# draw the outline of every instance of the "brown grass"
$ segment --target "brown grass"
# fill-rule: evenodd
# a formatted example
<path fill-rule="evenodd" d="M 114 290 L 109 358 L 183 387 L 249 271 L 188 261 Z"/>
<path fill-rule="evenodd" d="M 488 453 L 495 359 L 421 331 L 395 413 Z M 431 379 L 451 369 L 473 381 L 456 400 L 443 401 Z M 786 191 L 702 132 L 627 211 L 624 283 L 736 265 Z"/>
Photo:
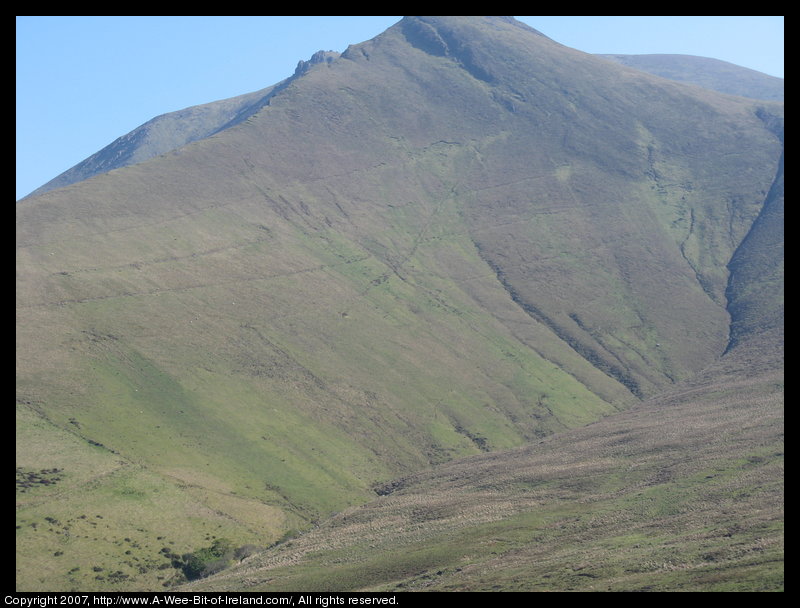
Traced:
<path fill-rule="evenodd" d="M 494 590 L 776 590 L 783 587 L 783 430 L 782 373 L 778 371 L 753 377 L 717 376 L 713 382 L 684 386 L 625 412 L 516 450 L 462 459 L 398 481 L 395 491 L 368 504 L 342 512 L 307 534 L 250 559 L 240 567 L 188 588 L 215 590 Z"/>

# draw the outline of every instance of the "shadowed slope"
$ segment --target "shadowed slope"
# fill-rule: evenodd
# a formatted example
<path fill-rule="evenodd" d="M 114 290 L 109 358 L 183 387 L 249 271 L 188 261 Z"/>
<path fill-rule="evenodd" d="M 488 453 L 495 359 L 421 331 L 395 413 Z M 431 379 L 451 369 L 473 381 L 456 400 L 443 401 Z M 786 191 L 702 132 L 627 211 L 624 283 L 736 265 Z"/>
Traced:
<path fill-rule="evenodd" d="M 780 354 L 764 353 L 765 358 L 782 357 L 784 310 L 784 160 L 782 155 L 773 181 L 761 212 L 747 235 L 734 254 L 729 265 L 731 274 L 727 294 L 732 319 L 729 349 L 745 341 L 752 341 L 762 336 L 770 336 L 771 347 L 780 346 Z M 770 130 L 783 142 L 784 136 L 783 118 L 766 113 L 761 115 Z"/>

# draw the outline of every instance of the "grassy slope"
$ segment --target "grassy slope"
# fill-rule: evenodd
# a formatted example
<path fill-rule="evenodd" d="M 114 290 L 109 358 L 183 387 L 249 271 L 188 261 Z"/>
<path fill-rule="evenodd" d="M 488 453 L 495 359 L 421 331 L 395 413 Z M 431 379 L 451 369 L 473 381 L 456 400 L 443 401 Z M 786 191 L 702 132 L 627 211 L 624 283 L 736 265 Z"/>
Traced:
<path fill-rule="evenodd" d="M 656 55 L 600 55 L 601 57 L 666 78 L 700 86 L 729 94 L 767 100 L 784 101 L 784 80 L 773 76 L 715 59 L 688 55 Z"/>
<path fill-rule="evenodd" d="M 18 423 L 19 465 L 29 471 L 57 467 L 71 472 L 54 487 L 18 497 L 19 588 L 149 588 L 171 578 L 157 537 L 168 536 L 180 554 L 203 544 L 208 534 L 267 545 L 288 529 L 301 526 L 287 511 L 311 519 L 369 497 L 370 483 L 456 456 L 517 444 L 540 434 L 585 422 L 614 409 L 563 372 L 522 345 L 498 323 L 490 319 L 450 280 L 413 272 L 401 280 L 371 254 L 332 232 L 310 235 L 298 230 L 272 237 L 252 221 L 239 246 L 210 251 L 197 262 L 195 241 L 171 246 L 170 251 L 135 252 L 140 243 L 135 229 L 125 249 L 116 238 L 103 248 L 104 235 L 88 239 L 104 265 L 75 264 L 64 254 L 54 256 L 46 297 L 62 303 L 55 309 L 41 304 L 21 309 L 22 319 L 46 318 L 50 338 L 63 345 L 55 357 L 40 354 L 42 325 L 22 321 L 19 337 L 20 379 L 23 418 L 40 403 L 48 433 L 36 438 L 26 424 Z M 408 263 L 429 266 L 422 258 L 444 249 L 475 281 L 491 277 L 476 252 L 463 242 L 449 248 L 433 237 L 433 252 L 420 243 Z M 75 533 L 42 535 L 30 525 L 49 517 L 76 526 L 78 514 L 101 515 L 111 531 L 102 536 Z M 62 441 L 82 442 L 115 476 L 78 475 L 59 454 Z M 221 225 L 222 215 L 213 211 L 162 223 L 157 229 L 167 234 L 207 234 Z M 130 496 L 115 489 L 120 481 L 143 486 L 137 517 L 118 519 L 114 514 L 129 511 Z M 279 248 L 269 271 L 244 267 L 239 260 L 268 255 Z M 57 554 L 67 556 L 42 570 L 30 566 L 24 557 Z M 497 301 L 508 302 L 507 294 L 497 286 L 486 292 Z M 152 502 L 152 494 L 178 494 L 167 503 Z M 214 273 L 216 267 L 238 269 L 239 277 Z M 124 551 L 130 551 L 146 564 L 144 573 Z M 123 538 L 134 538 L 140 547 L 128 548 Z M 311 330 L 295 338 L 299 324 Z M 184 530 L 177 539 L 164 530 Z M 164 344 L 163 335 L 181 336 Z M 92 440 L 115 452 L 89 445 Z M 288 267 L 275 270 L 282 258 Z M 112 580 L 107 571 L 123 573 Z"/>
<path fill-rule="evenodd" d="M 730 375 L 717 372 L 701 382 L 687 385 L 587 427 L 553 436 L 522 449 L 455 461 L 433 471 L 401 479 L 394 493 L 337 515 L 314 531 L 254 557 L 226 573 L 188 586 L 186 590 L 449 591 L 772 591 L 783 590 L 783 376 L 779 370 L 750 375 L 742 372 L 741 361 L 728 368 Z"/>
<path fill-rule="evenodd" d="M 725 347 L 724 264 L 752 221 L 766 173 L 738 174 L 748 159 L 767 166 L 774 151 L 743 104 L 692 100 L 697 112 L 676 141 L 663 107 L 633 120 L 594 113 L 599 99 L 565 108 L 557 71 L 580 68 L 583 78 L 596 67 L 551 42 L 528 42 L 554 70 L 537 90 L 512 91 L 510 76 L 481 65 L 481 54 L 446 59 L 407 42 L 415 33 L 396 29 L 375 41 L 351 48 L 341 60 L 309 70 L 260 113 L 237 127 L 166 156 L 31 199 L 18 206 L 17 465 L 24 475 L 58 468 L 55 482 L 17 493 L 18 589 L 158 588 L 174 576 L 161 549 L 182 553 L 205 545 L 215 536 L 264 546 L 295 529 L 373 496 L 372 484 L 481 451 L 509 448 L 610 414 L 632 400 L 629 378 L 645 392 L 697 369 Z M 686 162 L 683 148 L 710 116 L 721 119 L 700 140 L 713 160 L 728 156 L 731 132 L 744 139 L 748 152 L 716 170 Z M 514 65 L 519 31 L 504 29 L 508 44 L 499 49 Z M 605 158 L 606 150 L 632 150 L 628 157 Z M 724 207 L 724 236 L 712 229 Z M 455 31 L 445 43 L 460 53 Z M 546 112 L 570 113 L 547 122 Z M 611 148 L 592 148 L 612 136 Z M 743 188 L 739 204 L 728 198 Z M 683 102 L 681 89 L 666 89 Z"/>
<path fill-rule="evenodd" d="M 158 116 L 116 140 L 88 158 L 54 178 L 27 196 L 33 196 L 88 179 L 94 176 L 160 155 L 212 134 L 252 113 L 265 104 L 268 97 L 275 87 L 269 87 L 262 90 L 236 97 L 196 106 Z"/>
<path fill-rule="evenodd" d="M 456 456 L 515 445 L 541 434 L 588 421 L 615 409 L 521 343 L 485 314 L 450 280 L 411 271 L 402 279 L 364 250 L 334 234 L 284 237 L 283 255 L 292 269 L 210 280 L 215 261 L 184 261 L 179 255 L 95 268 L 76 268 L 59 255 L 48 297 L 72 297 L 46 316 L 52 338 L 65 345 L 60 363 L 38 354 L 40 325 L 21 322 L 20 355 L 21 418 L 46 411 L 37 421 L 46 431 L 36 437 L 27 424 L 18 423 L 19 466 L 29 470 L 57 467 L 71 472 L 54 486 L 18 497 L 19 555 L 65 554 L 44 572 L 29 567 L 22 557 L 19 564 L 21 588 L 103 588 L 109 579 L 91 568 L 121 570 L 118 587 L 148 585 L 171 572 L 153 571 L 164 531 L 190 527 L 193 532 L 175 540 L 179 554 L 199 546 L 208 533 L 266 545 L 299 524 L 286 510 L 310 520 L 368 497 L 370 483 Z M 34 534 L 31 525 L 47 516 L 70 524 L 91 505 L 116 534 L 103 536 Z M 464 243 L 449 247 L 434 238 L 431 252 L 421 243 L 408 263 L 429 267 L 423 258 L 443 249 L 479 282 L 481 273 L 491 279 L 478 255 Z M 79 474 L 60 457 L 61 442 L 81 444 L 114 475 Z M 144 484 L 138 518 L 115 520 L 132 499 L 116 490 L 118 483 Z M 249 228 L 253 241 L 218 256 L 266 253 L 272 248 L 256 225 Z M 141 536 L 134 554 L 151 565 L 143 577 L 127 558 L 119 538 L 132 537 Z M 147 267 L 175 275 L 188 286 L 159 286 L 157 272 L 136 276 Z M 151 501 L 152 494 L 178 494 L 175 507 Z M 170 520 L 191 511 L 205 513 L 178 526 Z M 497 285 L 487 295 L 506 303 L 508 295 Z M 23 308 L 22 317 L 35 318 L 45 306 Z M 186 230 L 190 233 L 201 231 L 199 213 Z M 115 239 L 114 257 L 131 260 Z M 127 294 L 87 293 L 111 286 Z M 38 369 L 27 362 L 45 360 L 49 369 Z M 162 229 L 181 233 L 171 221 Z M 165 344 L 162 335 L 182 336 Z M 224 267 L 243 268 L 228 258 Z M 311 331 L 294 336 L 300 325 Z"/>

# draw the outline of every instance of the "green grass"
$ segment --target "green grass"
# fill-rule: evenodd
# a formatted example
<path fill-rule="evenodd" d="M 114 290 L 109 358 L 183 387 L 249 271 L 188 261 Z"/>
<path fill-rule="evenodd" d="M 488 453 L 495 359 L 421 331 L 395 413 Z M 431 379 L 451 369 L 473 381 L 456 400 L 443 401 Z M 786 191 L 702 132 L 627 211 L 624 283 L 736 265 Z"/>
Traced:
<path fill-rule="evenodd" d="M 321 591 L 681 591 L 779 591 L 783 589 L 783 446 L 781 429 L 782 391 L 770 378 L 751 381 L 730 377 L 642 406 L 526 448 L 456 461 L 406 480 L 394 493 L 330 519 L 320 528 L 255 557 L 237 569 L 190 589 L 314 590 Z"/>
<path fill-rule="evenodd" d="M 415 251 L 405 262 L 402 279 L 352 241 L 330 232 L 312 237 L 296 234 L 311 270 L 295 274 L 244 282 L 244 287 L 201 287 L 88 300 L 72 304 L 70 312 L 92 325 L 72 342 L 87 350 L 80 375 L 86 382 L 56 399 L 48 395 L 51 430 L 103 455 L 99 458 L 156 476 L 162 486 L 110 483 L 114 476 L 94 487 L 63 482 L 66 512 L 78 512 L 83 504 L 109 505 L 102 512 L 153 508 L 174 512 L 179 504 L 194 504 L 199 514 L 182 522 L 182 552 L 198 547 L 210 530 L 243 543 L 266 545 L 288 528 L 300 527 L 372 496 L 371 485 L 404 472 L 465 455 L 516 446 L 530 438 L 591 421 L 616 409 L 514 338 L 500 323 L 486 317 L 455 280 L 418 270 L 431 266 L 427 256 L 454 251 L 453 262 L 470 277 L 485 271 L 482 260 L 463 238 L 444 236 L 409 244 Z M 112 581 L 114 588 L 155 585 L 152 575 L 128 569 Z M 65 555 L 78 555 L 114 541 L 92 536 L 62 550 Z M 109 583 L 102 573 L 82 578 L 73 574 L 65 580 L 74 585 Z M 76 474 L 69 462 L 55 455 L 40 467 L 64 467 L 69 479 Z M 154 263 L 160 270 L 175 265 L 184 272 L 193 272 L 191 264 L 179 255 L 177 261 Z M 312 295 L 322 287 L 336 296 L 320 309 Z M 150 504 L 153 494 L 178 493 L 173 505 Z M 159 341 L 159 333 L 175 332 L 179 327 L 185 338 L 172 344 Z M 226 298 L 230 318 L 207 314 Z M 267 243 L 244 241 L 247 256 L 263 250 Z M 110 270 L 110 274 L 134 281 L 134 269 Z M 152 311 L 145 333 L 138 316 L 142 310 Z M 234 521 L 218 529 L 217 513 L 228 514 Z M 140 553 L 159 558 L 152 543 Z M 281 319 L 270 315 L 273 310 L 292 311 Z M 106 524 L 125 528 L 125 522 L 110 518 Z M 142 525 L 151 541 L 158 529 Z M 301 321 L 308 331 L 298 336 L 294 328 Z M 495 289 L 494 298 L 508 297 L 502 289 Z M 34 542 L 34 553 L 49 552 Z M 106 561 L 123 557 L 111 551 Z M 20 586 L 31 584 L 21 573 Z M 28 547 L 27 536 L 18 545 Z"/>
<path fill-rule="evenodd" d="M 17 590 L 81 590 L 161 588 L 177 574 L 161 551 L 165 547 L 178 554 L 194 550 L 204 539 L 217 536 L 232 538 L 242 545 L 256 540 L 265 545 L 278 538 L 287 527 L 299 525 L 299 521 L 282 510 L 220 486 L 212 487 L 207 478 L 183 479 L 142 466 L 108 448 L 92 444 L 81 436 L 88 429 L 71 424 L 76 433 L 61 429 L 26 408 L 19 408 L 17 430 L 18 466 L 30 470 L 61 468 L 64 474 L 54 483 L 18 489 L 16 518 Z"/>

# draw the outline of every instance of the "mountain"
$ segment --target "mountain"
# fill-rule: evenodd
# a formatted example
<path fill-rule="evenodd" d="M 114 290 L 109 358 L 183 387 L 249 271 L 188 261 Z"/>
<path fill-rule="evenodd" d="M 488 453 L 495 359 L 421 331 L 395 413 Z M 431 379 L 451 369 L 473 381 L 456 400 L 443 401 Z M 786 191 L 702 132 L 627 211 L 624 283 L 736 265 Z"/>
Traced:
<path fill-rule="evenodd" d="M 119 138 L 98 152 L 38 188 L 27 196 L 32 196 L 87 179 L 100 174 L 161 155 L 230 127 L 246 119 L 268 104 L 270 97 L 279 91 L 295 78 L 301 75 L 313 64 L 331 60 L 339 53 L 319 51 L 310 60 L 299 62 L 293 76 L 277 84 L 255 92 L 228 99 L 191 107 L 159 116 Z"/>
<path fill-rule="evenodd" d="M 192 107 L 159 116 L 119 138 L 98 152 L 38 188 L 27 196 L 33 196 L 87 179 L 97 175 L 160 155 L 192 142 L 209 136 L 246 118 L 264 105 L 275 87 L 269 87 L 263 90 L 229 99 Z"/>
<path fill-rule="evenodd" d="M 159 589 L 219 567 L 229 554 L 241 556 L 313 528 L 328 529 L 331 514 L 361 505 L 414 475 L 432 475 L 505 452 L 547 442 L 555 451 L 583 428 L 626 428 L 638 405 L 692 381 L 725 382 L 752 364 L 774 381 L 782 342 L 782 104 L 734 97 L 663 79 L 565 47 L 511 18 L 407 17 L 372 40 L 299 66 L 294 78 L 250 98 L 259 108 L 211 135 L 155 157 L 26 199 L 17 204 L 17 589 Z M 662 467 L 704 438 L 693 434 L 651 466 Z M 652 419 L 658 429 L 690 405 Z M 720 426 L 701 426 L 710 442 Z"/>
<path fill-rule="evenodd" d="M 307 61 L 300 61 L 292 77 L 263 90 L 225 100 L 196 106 L 158 116 L 116 140 L 95 154 L 36 189 L 29 196 L 37 195 L 47 191 L 81 181 L 102 173 L 161 155 L 241 122 L 267 104 L 270 97 L 316 63 L 332 61 L 339 54 L 332 51 L 318 51 Z M 784 84 L 782 79 L 715 59 L 685 55 L 601 55 L 597 56 L 672 80 L 700 86 L 725 93 L 766 100 L 784 101 Z"/>
<path fill-rule="evenodd" d="M 607 54 L 599 56 L 646 72 L 681 82 L 693 84 L 728 94 L 773 101 L 784 101 L 784 80 L 779 78 L 723 61 L 711 58 L 686 55 L 664 54 L 629 55 Z"/>
<path fill-rule="evenodd" d="M 100 151 L 36 189 L 28 197 L 87 179 L 96 175 L 169 152 L 199 139 L 204 138 L 244 120 L 266 105 L 271 95 L 299 76 L 316 63 L 333 61 L 339 54 L 332 51 L 318 51 L 307 61 L 300 61 L 292 77 L 263 90 L 225 100 L 196 106 L 158 116 L 116 140 Z M 724 93 L 772 101 L 784 101 L 784 83 L 782 79 L 716 59 L 695 56 L 658 54 L 640 55 L 598 54 L 603 58 L 672 80 L 700 86 Z"/>

